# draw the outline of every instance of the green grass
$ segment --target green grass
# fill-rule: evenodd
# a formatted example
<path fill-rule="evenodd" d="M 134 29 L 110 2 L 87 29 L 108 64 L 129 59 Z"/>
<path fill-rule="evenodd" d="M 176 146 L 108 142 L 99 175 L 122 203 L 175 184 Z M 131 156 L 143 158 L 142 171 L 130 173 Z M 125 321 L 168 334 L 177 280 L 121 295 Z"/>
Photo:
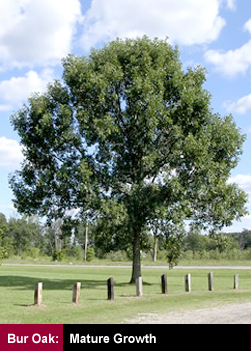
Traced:
<path fill-rule="evenodd" d="M 168 271 L 157 269 L 143 269 L 144 291 L 144 298 L 135 297 L 135 286 L 129 284 L 131 268 L 102 268 L 52 267 L 2 266 L 0 278 L 0 323 L 60 323 L 125 323 L 134 318 L 140 313 L 166 313 L 170 311 L 213 306 L 228 303 L 240 303 L 251 299 L 251 270 L 214 270 L 214 292 L 207 291 L 207 277 L 208 269 L 202 270 L 192 270 L 194 269 Z M 43 305 L 39 307 L 32 305 L 34 301 L 34 290 L 35 284 L 40 281 L 44 283 L 43 298 Z M 82 283 L 81 296 L 81 303 L 77 306 L 71 303 L 73 284 L 78 281 Z M 115 301 L 107 301 L 107 279 L 113 276 L 115 285 Z M 161 295 L 160 277 L 163 273 L 167 273 L 169 294 L 165 296 Z M 192 293 L 184 293 L 184 276 L 188 273 L 192 273 Z M 239 274 L 240 288 L 237 292 L 233 290 L 233 274 Z"/>
<path fill-rule="evenodd" d="M 91 262 L 84 262 L 73 257 L 67 257 L 65 260 L 56 262 L 52 260 L 52 258 L 48 256 L 40 256 L 37 258 L 33 258 L 28 256 L 24 257 L 18 256 L 13 256 L 2 260 L 2 263 L 9 264 L 35 264 L 39 265 L 48 264 L 57 266 L 58 265 L 63 265 L 67 264 L 88 266 L 91 265 L 122 266 L 126 266 L 131 267 L 132 263 L 129 259 L 127 261 L 123 260 L 115 261 L 107 258 L 103 259 L 94 258 Z M 179 266 L 242 266 L 251 266 L 251 260 L 238 260 L 216 259 L 181 259 L 179 262 Z M 167 265 L 167 259 L 158 259 L 155 263 L 148 255 L 146 258 L 142 258 L 142 265 L 149 266 L 162 266 Z"/>

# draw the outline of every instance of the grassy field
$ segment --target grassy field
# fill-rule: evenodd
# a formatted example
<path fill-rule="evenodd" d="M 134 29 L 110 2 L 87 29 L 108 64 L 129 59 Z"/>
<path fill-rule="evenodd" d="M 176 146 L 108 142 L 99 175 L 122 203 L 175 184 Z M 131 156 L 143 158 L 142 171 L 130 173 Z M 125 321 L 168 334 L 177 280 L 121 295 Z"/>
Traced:
<path fill-rule="evenodd" d="M 139 314 L 150 313 L 167 313 L 171 311 L 177 311 L 202 307 L 216 306 L 228 303 L 239 303 L 251 300 L 251 270 L 214 270 L 214 292 L 207 291 L 207 277 L 208 269 L 198 270 L 194 269 L 178 270 L 143 269 L 144 291 L 144 298 L 135 297 L 135 286 L 128 284 L 131 271 L 130 267 L 126 268 L 102 268 L 53 267 L 1 266 L 0 271 L 0 323 L 60 323 L 128 323 Z M 35 284 L 40 281 L 44 283 L 43 298 L 43 305 L 39 307 L 33 305 Z M 81 303 L 77 306 L 71 303 L 73 284 L 78 281 L 82 283 L 81 296 Z M 107 278 L 114 277 L 115 289 L 115 301 L 107 301 Z M 168 276 L 168 285 L 169 295 L 161 295 L 160 277 L 165 272 Z M 188 273 L 192 273 L 192 293 L 184 293 L 184 276 Z M 233 274 L 239 274 L 240 286 L 238 291 L 233 290 Z"/>
<path fill-rule="evenodd" d="M 48 256 L 39 256 L 38 258 L 15 256 L 11 256 L 11 257 L 3 260 L 2 263 L 7 264 L 34 264 L 41 265 L 45 264 L 54 265 L 70 265 L 68 264 L 77 265 L 90 266 L 88 265 L 120 266 L 118 265 L 131 267 L 132 263 L 131 260 L 121 260 L 101 259 L 94 258 L 91 262 L 86 262 L 86 263 L 81 260 L 71 257 L 66 258 L 65 260 L 56 262 L 52 260 L 52 258 Z M 181 259 L 179 262 L 179 266 L 251 266 L 251 260 L 239 260 L 217 259 Z M 149 256 L 141 259 L 142 265 L 149 266 L 163 266 L 167 265 L 167 259 L 158 259 L 155 263 Z"/>

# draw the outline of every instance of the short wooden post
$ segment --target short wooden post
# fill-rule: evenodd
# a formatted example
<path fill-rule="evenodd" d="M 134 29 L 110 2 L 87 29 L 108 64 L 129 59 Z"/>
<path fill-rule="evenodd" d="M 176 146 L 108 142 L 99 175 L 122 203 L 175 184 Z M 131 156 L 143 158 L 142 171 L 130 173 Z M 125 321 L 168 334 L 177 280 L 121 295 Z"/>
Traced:
<path fill-rule="evenodd" d="M 43 284 L 44 283 L 40 282 L 36 284 L 34 295 L 34 304 L 38 306 L 40 306 L 42 303 L 42 294 Z"/>
<path fill-rule="evenodd" d="M 114 300 L 114 282 L 112 276 L 111 278 L 107 280 L 108 296 L 108 300 Z"/>
<path fill-rule="evenodd" d="M 138 277 L 136 280 L 136 293 L 137 297 L 142 297 L 143 295 L 143 284 L 142 277 Z"/>
<path fill-rule="evenodd" d="M 162 294 L 166 294 L 168 293 L 167 284 L 167 275 L 165 274 L 163 274 L 161 278 L 162 292 Z"/>
<path fill-rule="evenodd" d="M 214 290 L 213 283 L 213 273 L 209 273 L 208 276 L 208 287 L 209 291 L 213 291 Z"/>
<path fill-rule="evenodd" d="M 239 287 L 239 275 L 237 274 L 235 275 L 234 276 L 234 288 L 236 291 Z"/>
<path fill-rule="evenodd" d="M 80 298 L 81 282 L 78 282 L 74 284 L 73 291 L 73 300 L 72 298 L 73 303 L 78 304 L 79 304 Z"/>
<path fill-rule="evenodd" d="M 187 292 L 191 292 L 191 274 L 189 274 L 185 276 L 185 291 Z"/>

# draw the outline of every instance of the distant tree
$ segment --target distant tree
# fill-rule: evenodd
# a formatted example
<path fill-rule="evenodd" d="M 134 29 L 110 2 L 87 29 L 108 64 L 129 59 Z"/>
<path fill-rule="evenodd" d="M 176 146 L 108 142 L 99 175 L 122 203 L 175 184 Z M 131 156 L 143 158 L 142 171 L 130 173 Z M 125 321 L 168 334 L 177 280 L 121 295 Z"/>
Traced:
<path fill-rule="evenodd" d="M 247 249 L 251 247 L 251 230 L 245 229 L 242 230 L 244 231 L 237 233 L 231 233 L 227 234 L 236 241 L 237 241 L 241 250 L 243 250 Z"/>
<path fill-rule="evenodd" d="M 5 216 L 3 213 L 0 213 L 0 227 L 3 228 L 3 227 L 6 228 L 8 224 Z"/>
<path fill-rule="evenodd" d="M 64 259 L 67 253 L 71 251 L 71 242 L 70 244 L 72 234 L 72 230 L 74 223 L 70 223 L 67 221 L 64 222 L 62 219 L 58 219 L 51 221 L 45 225 L 44 230 L 44 237 L 45 245 L 44 243 L 45 248 L 44 249 L 46 254 L 52 257 L 55 261 Z"/>
<path fill-rule="evenodd" d="M 47 93 L 31 97 L 28 104 L 12 116 L 12 124 L 20 136 L 25 159 L 21 171 L 17 171 L 11 178 L 10 183 L 15 196 L 15 205 L 19 212 L 59 218 L 64 216 L 68 210 L 80 209 L 79 215 L 84 217 L 89 210 L 100 221 L 114 221 L 106 224 L 110 242 L 132 247 L 133 267 L 131 282 L 141 275 L 140 252 L 144 243 L 146 230 L 149 222 L 160 218 L 171 226 L 179 226 L 187 219 L 204 228 L 211 227 L 221 228 L 246 214 L 247 195 L 235 185 L 228 182 L 231 170 L 237 165 L 245 138 L 235 124 L 231 115 L 223 118 L 212 112 L 210 105 L 210 94 L 202 87 L 205 80 L 205 70 L 200 67 L 183 71 L 177 48 L 173 49 L 167 40 L 144 38 L 117 40 L 98 50 L 92 50 L 89 56 L 77 57 L 70 55 L 63 61 L 64 71 L 62 83 L 56 81 L 48 87 Z"/>
<path fill-rule="evenodd" d="M 170 270 L 174 268 L 174 267 L 178 265 L 179 260 L 184 248 L 184 243 L 185 229 L 183 225 L 181 224 L 182 225 L 178 225 L 172 226 L 168 225 L 163 227 L 163 235 L 164 235 L 166 239 L 166 243 L 165 247 L 167 251 L 167 259 L 169 264 L 169 268 Z"/>
<path fill-rule="evenodd" d="M 193 251 L 193 253 L 198 252 L 202 252 L 204 249 L 205 251 L 205 242 L 203 239 L 203 237 L 200 232 L 192 230 L 190 230 L 186 237 L 185 241 L 187 246 L 187 249 Z"/>
<path fill-rule="evenodd" d="M 2 260 L 2 259 L 8 256 L 8 249 L 6 246 L 6 241 L 4 240 L 8 225 L 6 218 L 4 214 L 0 213 L 0 265 Z"/>
<path fill-rule="evenodd" d="M 10 218 L 8 225 L 8 229 L 4 239 L 6 243 L 13 245 L 13 254 L 20 255 L 21 253 L 28 252 L 28 248 L 33 248 L 35 247 L 40 249 L 42 246 L 42 228 L 39 222 L 36 217 L 30 217 L 24 216 L 21 218 Z"/>
<path fill-rule="evenodd" d="M 233 241 L 230 237 L 226 235 L 221 233 L 222 234 L 215 235 L 213 238 L 215 242 L 215 248 L 221 253 L 226 251 L 230 248 L 233 243 Z"/>

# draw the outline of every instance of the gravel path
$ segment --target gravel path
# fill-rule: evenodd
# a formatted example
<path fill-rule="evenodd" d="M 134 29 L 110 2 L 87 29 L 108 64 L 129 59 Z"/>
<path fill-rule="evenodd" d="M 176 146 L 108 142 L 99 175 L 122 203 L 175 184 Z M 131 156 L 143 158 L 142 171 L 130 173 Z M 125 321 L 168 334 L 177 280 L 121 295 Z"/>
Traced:
<path fill-rule="evenodd" d="M 136 324 L 251 324 L 251 302 L 240 304 L 231 304 L 223 306 L 209 308 L 205 308 L 193 310 L 186 310 L 182 312 L 171 312 L 167 314 L 159 314 L 155 313 L 143 314 L 139 314 L 137 318 L 128 322 Z"/>

